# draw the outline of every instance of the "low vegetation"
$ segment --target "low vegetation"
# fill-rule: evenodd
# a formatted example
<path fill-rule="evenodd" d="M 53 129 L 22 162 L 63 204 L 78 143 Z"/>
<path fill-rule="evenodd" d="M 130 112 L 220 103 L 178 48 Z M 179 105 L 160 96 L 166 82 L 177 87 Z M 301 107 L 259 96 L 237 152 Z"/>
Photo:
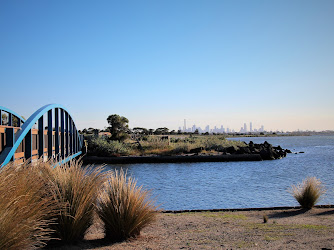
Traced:
<path fill-rule="evenodd" d="M 11 163 L 0 169 L 0 249 L 32 249 L 42 247 L 56 242 L 62 244 L 72 244 L 83 239 L 87 230 L 92 224 L 97 211 L 105 223 L 106 235 L 109 239 L 124 239 L 138 235 L 143 227 L 154 220 L 156 208 L 150 198 L 148 192 L 137 186 L 135 181 L 131 178 L 127 178 L 123 172 L 106 172 L 100 167 L 91 168 L 89 167 L 83 168 L 80 160 L 75 160 L 54 168 L 55 163 L 50 161 L 46 162 L 42 161 L 32 164 L 28 162 L 20 166 L 15 165 Z M 113 221 L 117 224 L 111 230 Z"/>
<path fill-rule="evenodd" d="M 311 209 L 319 200 L 322 195 L 326 192 L 324 187 L 321 182 L 321 181 L 314 177 L 307 177 L 303 182 L 296 185 L 297 186 L 293 185 L 290 190 L 293 196 L 304 209 Z"/>
<path fill-rule="evenodd" d="M 130 177 L 127 178 L 126 173 L 122 171 L 116 171 L 109 175 L 108 179 L 103 188 L 99 197 L 97 209 L 97 213 L 105 225 L 106 238 L 113 241 L 121 241 L 139 235 L 141 230 L 150 223 L 154 221 L 156 215 L 155 211 L 157 207 L 155 207 L 150 198 L 150 193 L 137 186 L 136 181 Z"/>
<path fill-rule="evenodd" d="M 89 141 L 88 146 L 88 154 L 96 156 L 118 156 L 129 155 L 131 154 L 133 150 L 132 149 L 131 144 L 126 143 L 117 141 L 109 140 L 105 138 L 101 137 L 93 137 L 88 140 Z"/>
<path fill-rule="evenodd" d="M 224 136 L 218 135 L 197 135 L 185 136 L 181 135 L 169 136 L 145 135 L 122 141 L 115 141 L 108 137 L 101 137 L 95 136 L 85 137 L 88 141 L 88 155 L 101 156 L 118 156 L 141 155 L 176 155 L 192 153 L 211 154 L 216 154 L 224 151 L 225 148 L 232 147 L 237 148 L 246 146 L 245 142 L 227 140 Z"/>

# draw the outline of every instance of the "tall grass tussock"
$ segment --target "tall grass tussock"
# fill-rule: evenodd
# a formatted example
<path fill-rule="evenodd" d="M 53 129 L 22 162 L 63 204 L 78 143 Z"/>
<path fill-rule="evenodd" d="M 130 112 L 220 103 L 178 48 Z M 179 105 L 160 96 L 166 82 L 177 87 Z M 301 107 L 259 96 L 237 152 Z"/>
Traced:
<path fill-rule="evenodd" d="M 310 209 L 318 202 L 320 198 L 326 191 L 320 180 L 319 180 L 315 177 L 307 177 L 303 182 L 296 185 L 292 185 L 290 191 L 295 199 L 296 199 L 303 209 Z"/>
<path fill-rule="evenodd" d="M 33 164 L 27 162 L 20 166 L 10 163 L 0 169 L 0 249 L 34 249 L 58 242 L 62 244 L 72 244 L 83 239 L 88 228 L 93 224 L 93 220 L 97 213 L 105 224 L 106 237 L 111 240 L 116 241 L 122 240 L 139 235 L 142 228 L 154 220 L 156 208 L 150 198 L 150 193 L 137 186 L 135 181 L 131 178 L 127 178 L 126 174 L 122 171 L 114 171 L 104 172 L 102 167 L 82 167 L 82 160 L 74 160 L 64 164 L 56 164 L 56 162 L 39 160 Z"/>
<path fill-rule="evenodd" d="M 139 235 L 141 230 L 155 219 L 157 207 L 153 203 L 150 196 L 150 192 L 143 190 L 141 186 L 138 187 L 135 180 L 130 177 L 127 178 L 126 172 L 125 174 L 123 170 L 118 171 L 116 169 L 115 172 L 110 172 L 108 179 L 101 191 L 98 201 L 97 212 L 99 216 L 105 225 L 105 230 L 106 238 L 113 241 L 121 241 Z"/>
<path fill-rule="evenodd" d="M 99 191 L 105 179 L 101 167 L 88 167 L 82 168 L 82 161 L 75 160 L 55 168 L 48 171 L 48 179 L 55 185 L 55 194 L 54 198 L 57 205 L 58 214 L 55 217 L 55 223 L 50 226 L 55 232 L 55 236 L 65 243 L 71 242 L 72 243 L 84 238 L 84 235 L 87 229 L 92 225 L 95 205 Z"/>
<path fill-rule="evenodd" d="M 20 166 L 10 163 L 0 169 L 0 249 L 33 249 L 45 246 L 50 239 L 53 232 L 49 225 L 53 223 L 52 219 L 55 214 L 56 205 L 53 198 L 54 194 L 52 184 L 44 178 L 44 164 L 38 164 L 34 167 L 28 162 Z"/>

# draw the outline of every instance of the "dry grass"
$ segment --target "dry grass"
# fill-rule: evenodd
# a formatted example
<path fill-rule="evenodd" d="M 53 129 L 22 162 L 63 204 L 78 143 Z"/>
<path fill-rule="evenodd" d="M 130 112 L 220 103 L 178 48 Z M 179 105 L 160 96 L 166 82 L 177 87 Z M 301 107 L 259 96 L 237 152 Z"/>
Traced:
<path fill-rule="evenodd" d="M 87 229 L 92 225 L 96 199 L 100 189 L 104 181 L 104 174 L 102 174 L 102 168 L 100 167 L 95 168 L 89 167 L 82 168 L 82 162 L 79 160 L 75 160 L 50 170 L 48 173 L 48 177 L 55 186 L 55 196 L 54 196 L 58 209 L 58 213 L 55 218 L 56 224 L 52 225 L 52 227 L 55 231 L 55 235 L 63 242 L 70 242 L 72 243 L 82 239 Z"/>
<path fill-rule="evenodd" d="M 223 152 L 225 148 L 232 146 L 236 148 L 247 146 L 244 142 L 240 141 L 228 140 L 222 135 L 210 135 L 182 136 L 170 135 L 169 140 L 161 139 L 161 136 L 153 135 L 142 137 L 146 139 L 139 140 L 140 144 L 140 148 L 135 140 L 127 140 L 123 142 L 119 142 L 111 141 L 106 138 L 98 138 L 90 139 L 88 146 L 88 154 L 98 156 L 143 155 L 175 155 L 187 153 L 191 150 L 197 148 L 204 148 L 203 153 L 212 151 L 219 152 Z"/>
<path fill-rule="evenodd" d="M 324 187 L 321 182 L 321 181 L 314 177 L 307 177 L 303 182 L 298 184 L 297 186 L 293 185 L 290 191 L 294 197 L 298 202 L 301 206 L 302 208 L 306 209 L 310 209 L 318 202 L 320 197 L 326 192 Z"/>
<path fill-rule="evenodd" d="M 156 215 L 155 211 L 157 207 L 155 206 L 150 198 L 150 193 L 142 189 L 142 187 L 137 187 L 135 180 L 130 177 L 128 178 L 122 169 L 121 171 L 110 172 L 109 177 L 104 187 L 101 191 L 97 208 L 97 213 L 104 223 L 105 227 L 106 238 L 113 241 L 119 241 L 139 235 L 141 230 L 150 223 L 154 221 Z"/>
<path fill-rule="evenodd" d="M 0 169 L 0 249 L 32 249 L 44 246 L 50 240 L 52 231 L 49 227 L 53 213 L 55 212 L 55 204 L 54 204 L 52 187 L 43 177 L 44 166 L 39 165 L 33 166 L 29 163 L 19 166 L 10 163 Z"/>

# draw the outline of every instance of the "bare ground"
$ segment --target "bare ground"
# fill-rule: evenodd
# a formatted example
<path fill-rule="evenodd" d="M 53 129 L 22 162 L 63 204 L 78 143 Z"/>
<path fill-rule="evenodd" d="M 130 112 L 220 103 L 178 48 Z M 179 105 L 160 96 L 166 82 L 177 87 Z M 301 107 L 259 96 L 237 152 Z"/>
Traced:
<path fill-rule="evenodd" d="M 313 208 L 312 210 L 304 211 L 299 209 L 277 210 L 246 211 L 224 212 L 195 212 L 179 213 L 175 214 L 171 213 L 159 213 L 156 222 L 145 228 L 139 237 L 125 242 L 115 243 L 106 242 L 103 238 L 104 236 L 101 223 L 96 223 L 90 229 L 86 235 L 86 240 L 78 245 L 70 247 L 63 247 L 63 249 L 101 249 L 105 250 L 110 249 L 234 249 L 238 248 L 253 249 L 330 249 L 334 248 L 334 208 Z M 264 223 L 264 215 L 268 216 L 268 222 Z"/>

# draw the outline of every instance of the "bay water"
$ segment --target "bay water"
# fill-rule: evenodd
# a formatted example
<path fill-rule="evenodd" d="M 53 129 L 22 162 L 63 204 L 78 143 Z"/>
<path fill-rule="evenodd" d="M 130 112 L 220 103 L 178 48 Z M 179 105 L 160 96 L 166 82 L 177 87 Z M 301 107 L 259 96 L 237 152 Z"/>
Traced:
<path fill-rule="evenodd" d="M 156 204 L 160 204 L 160 208 L 167 210 L 212 209 L 287 206 L 299 205 L 288 191 L 292 184 L 299 183 L 308 176 L 314 176 L 322 181 L 328 191 L 318 204 L 334 204 L 334 135 L 330 136 L 300 136 L 268 137 L 238 138 L 233 139 L 247 142 L 261 143 L 267 141 L 274 146 L 280 146 L 285 149 L 289 149 L 297 154 L 289 154 L 283 159 L 268 161 L 244 162 L 221 162 L 199 163 L 171 163 L 149 164 L 123 164 L 107 165 L 105 169 L 122 169 L 137 180 L 137 184 L 151 190 L 152 196 L 157 198 Z"/>

